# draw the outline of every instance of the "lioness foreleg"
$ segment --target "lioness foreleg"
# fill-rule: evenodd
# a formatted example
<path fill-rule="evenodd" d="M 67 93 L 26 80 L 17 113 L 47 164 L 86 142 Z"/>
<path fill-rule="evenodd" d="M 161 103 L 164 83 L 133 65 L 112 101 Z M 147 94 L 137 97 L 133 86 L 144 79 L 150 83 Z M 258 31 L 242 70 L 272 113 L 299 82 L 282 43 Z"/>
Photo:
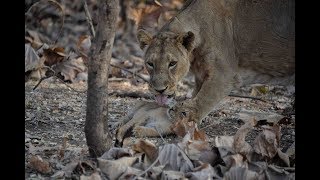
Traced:
<path fill-rule="evenodd" d="M 178 118 L 182 116 L 186 116 L 190 121 L 194 121 L 198 123 L 208 114 L 209 114 L 212 109 L 226 96 L 230 93 L 234 76 L 235 74 L 230 66 L 225 62 L 221 59 L 215 58 L 212 63 L 203 64 L 203 69 L 201 69 L 201 72 L 194 72 L 197 73 L 202 73 L 203 80 L 200 88 L 197 94 L 192 99 L 184 101 L 177 103 L 173 109 L 173 117 L 174 119 Z M 215 57 L 210 56 L 205 57 L 208 58 Z M 208 59 L 203 61 L 208 63 Z"/>

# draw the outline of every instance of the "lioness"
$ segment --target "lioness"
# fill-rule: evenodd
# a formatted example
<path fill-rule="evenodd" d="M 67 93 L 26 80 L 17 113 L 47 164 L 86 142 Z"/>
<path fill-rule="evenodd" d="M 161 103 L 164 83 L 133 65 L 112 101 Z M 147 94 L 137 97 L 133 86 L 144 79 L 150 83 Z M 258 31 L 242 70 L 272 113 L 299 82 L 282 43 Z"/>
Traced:
<path fill-rule="evenodd" d="M 138 30 L 138 39 L 141 47 L 145 52 L 145 64 L 150 75 L 149 89 L 155 94 L 155 101 L 160 105 L 167 105 L 170 98 L 174 97 L 178 82 L 191 70 L 195 76 L 196 84 L 192 99 L 178 102 L 171 110 L 172 120 L 167 113 L 168 107 L 160 108 L 155 104 L 140 105 L 126 121 L 124 126 L 118 129 L 117 140 L 121 141 L 127 132 L 132 128 L 135 135 L 140 136 L 158 136 L 158 132 L 153 128 L 156 127 L 162 135 L 171 133 L 169 126 L 176 119 L 183 115 L 191 121 L 200 122 L 223 98 L 229 94 L 232 88 L 240 84 L 259 83 L 269 83 L 286 85 L 290 84 L 294 85 L 295 61 L 295 0 L 188 0 L 178 14 L 162 27 L 160 31 L 154 36 L 142 29 Z M 151 123 L 145 127 L 140 125 L 148 124 L 145 119 L 151 119 Z"/>
<path fill-rule="evenodd" d="M 174 120 L 182 114 L 191 120 L 199 123 L 223 98 L 229 94 L 233 87 L 241 81 L 245 84 L 252 83 L 266 83 L 271 82 L 281 84 L 294 83 L 295 63 L 295 0 L 188 0 L 180 12 L 162 27 L 160 31 L 154 36 L 142 29 L 138 30 L 138 39 L 140 46 L 145 52 L 145 64 L 150 75 L 150 81 L 149 85 L 151 92 L 155 94 L 155 100 L 161 105 L 166 104 L 169 98 L 174 97 L 178 82 L 190 71 L 195 74 L 196 86 L 194 90 L 192 99 L 179 102 L 172 108 L 171 113 Z M 287 81 L 290 76 L 292 81 Z"/>

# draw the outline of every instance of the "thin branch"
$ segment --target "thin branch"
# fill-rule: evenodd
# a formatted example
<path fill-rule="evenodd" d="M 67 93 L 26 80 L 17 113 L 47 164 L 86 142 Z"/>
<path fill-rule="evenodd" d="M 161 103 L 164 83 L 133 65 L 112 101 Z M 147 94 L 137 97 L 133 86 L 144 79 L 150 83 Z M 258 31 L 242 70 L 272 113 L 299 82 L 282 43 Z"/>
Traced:
<path fill-rule="evenodd" d="M 161 134 L 158 128 L 155 126 L 155 128 L 157 132 L 165 144 L 166 143 L 167 143 Z M 161 131 L 162 133 L 162 129 L 160 129 Z"/>
<path fill-rule="evenodd" d="M 42 81 L 46 79 L 52 77 L 50 76 L 44 76 L 46 77 L 42 77 L 33 89 L 33 91 L 40 85 Z"/>
<path fill-rule="evenodd" d="M 144 171 L 137 176 L 139 177 L 143 175 L 148 172 L 151 168 L 155 166 L 155 165 L 159 160 L 159 154 L 158 156 L 154 162 Z"/>
<path fill-rule="evenodd" d="M 74 91 L 80 93 L 86 93 L 87 91 L 88 90 L 83 91 L 79 91 L 70 86 L 65 82 L 64 83 L 64 79 L 63 81 L 52 68 L 48 66 L 44 66 L 44 68 L 46 68 L 52 72 L 47 76 L 43 77 L 42 77 L 33 89 L 33 91 L 40 85 L 42 81 L 51 77 L 55 77 L 59 80 L 65 85 Z"/>
<path fill-rule="evenodd" d="M 154 97 L 150 94 L 144 93 L 138 91 L 136 92 L 131 92 L 118 90 L 114 90 L 107 93 L 110 95 L 114 95 L 122 98 L 126 97 L 137 98 L 154 99 L 152 98 Z"/>
<path fill-rule="evenodd" d="M 110 63 L 110 66 L 121 69 L 122 70 L 123 70 L 132 74 L 135 76 L 139 77 L 140 78 L 146 82 L 149 82 L 149 80 L 139 74 L 136 73 L 129 70 L 125 68 L 120 67 L 116 65 Z"/>
<path fill-rule="evenodd" d="M 80 91 L 79 91 L 75 89 L 68 84 L 63 80 L 57 76 L 56 75 L 57 79 L 58 79 L 65 85 L 74 91 L 78 93 L 86 93 L 87 91 L 88 90 Z"/>
<path fill-rule="evenodd" d="M 50 75 L 43 77 L 42 77 L 33 89 L 33 91 L 40 85 L 42 81 L 51 77 L 55 75 L 55 71 L 50 67 L 48 66 L 44 66 L 44 68 L 46 68 L 52 72 Z"/>
<path fill-rule="evenodd" d="M 230 97 L 236 97 L 243 98 L 247 98 L 257 100 L 264 102 L 268 102 L 265 100 L 264 100 L 261 98 L 251 96 L 247 96 L 234 94 L 229 94 Z"/>
<path fill-rule="evenodd" d="M 90 34 L 91 32 L 92 37 L 95 37 L 95 32 L 92 19 L 90 14 L 88 6 L 86 0 L 81 0 L 83 1 L 85 13 L 87 22 L 89 26 Z"/>

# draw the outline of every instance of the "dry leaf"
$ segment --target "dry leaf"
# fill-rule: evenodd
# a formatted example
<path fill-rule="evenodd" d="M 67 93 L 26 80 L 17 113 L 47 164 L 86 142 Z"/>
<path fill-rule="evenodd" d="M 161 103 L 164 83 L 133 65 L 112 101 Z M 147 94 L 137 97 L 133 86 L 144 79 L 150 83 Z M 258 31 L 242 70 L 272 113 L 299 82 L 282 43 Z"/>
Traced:
<path fill-rule="evenodd" d="M 279 125 L 275 125 L 272 127 L 266 126 L 262 127 L 264 128 L 263 132 L 258 135 L 258 136 L 254 141 L 254 143 L 253 148 L 256 153 L 259 154 L 264 157 L 273 158 L 277 153 L 279 144 L 280 136 L 280 127 Z"/>
<path fill-rule="evenodd" d="M 190 128 L 193 128 L 189 126 L 188 121 L 188 120 L 184 118 L 185 119 L 181 118 L 183 119 L 179 119 L 176 121 L 174 123 L 171 127 L 172 131 L 179 137 L 185 137 L 185 136 Z"/>
<path fill-rule="evenodd" d="M 28 75 L 27 76 L 28 79 L 31 79 L 38 80 L 46 76 L 45 73 L 46 75 L 46 69 L 42 68 L 41 69 L 30 71 L 32 72 Z"/>
<path fill-rule="evenodd" d="M 110 160 L 106 160 L 101 158 L 97 158 L 98 162 L 98 166 L 104 174 L 108 176 L 109 179 L 117 179 L 121 174 L 125 172 L 128 167 L 129 166 L 124 166 L 121 164 L 117 162 Z"/>
<path fill-rule="evenodd" d="M 269 93 L 269 87 L 263 84 L 255 84 L 251 85 L 252 87 L 252 89 L 250 95 L 253 96 L 260 96 L 266 94 L 268 91 Z"/>
<path fill-rule="evenodd" d="M 122 158 L 115 160 L 106 160 L 101 158 L 97 158 L 99 167 L 104 174 L 108 176 L 109 179 L 116 179 L 120 177 L 124 172 L 128 171 L 128 169 L 132 169 L 130 171 L 140 172 L 141 171 L 131 167 L 130 167 L 137 159 L 137 157 L 122 157 Z"/>
<path fill-rule="evenodd" d="M 159 159 L 160 165 L 164 165 L 170 167 L 171 170 L 179 171 L 183 172 L 187 172 L 194 168 L 193 164 L 192 163 L 185 153 L 176 145 L 172 144 L 167 144 L 159 148 Z"/>
<path fill-rule="evenodd" d="M 108 160 L 114 160 L 124 157 L 129 156 L 129 157 L 133 156 L 133 151 L 131 149 L 125 148 L 118 148 L 114 147 L 112 148 L 108 151 L 103 154 L 100 158 Z"/>
<path fill-rule="evenodd" d="M 56 179 L 63 179 L 64 175 L 65 177 L 65 172 L 63 171 L 58 171 L 54 173 L 51 177 L 51 178 Z"/>
<path fill-rule="evenodd" d="M 225 173 L 223 180 L 256 180 L 260 179 L 259 176 L 259 174 L 253 171 L 248 170 L 247 168 L 239 167 L 232 167 L 229 171 Z"/>
<path fill-rule="evenodd" d="M 184 177 L 184 173 L 183 172 L 175 171 L 163 171 L 161 175 L 160 180 L 179 180 L 177 179 L 182 180 L 186 180 L 188 179 Z"/>
<path fill-rule="evenodd" d="M 91 43 L 91 37 L 88 35 L 82 35 L 81 37 L 80 35 L 78 42 L 77 41 L 77 46 L 78 50 L 83 57 L 86 57 L 83 59 L 86 59 L 90 51 Z"/>
<path fill-rule="evenodd" d="M 277 153 L 279 157 L 286 165 L 287 166 L 289 167 L 290 166 L 290 162 L 289 157 L 286 153 L 283 153 L 280 149 L 279 147 L 277 150 Z"/>
<path fill-rule="evenodd" d="M 79 73 L 78 73 L 74 81 L 76 83 L 83 82 L 87 82 L 88 78 L 88 73 L 86 72 L 81 72 Z"/>
<path fill-rule="evenodd" d="M 73 171 L 74 171 L 77 166 L 79 162 L 71 162 L 65 166 L 65 167 L 61 170 L 65 172 L 65 177 L 69 177 L 70 179 L 71 176 Z"/>
<path fill-rule="evenodd" d="M 88 161 L 82 161 L 78 162 L 78 163 L 73 172 L 79 174 L 84 174 L 88 171 L 94 170 L 94 168 L 92 164 Z"/>
<path fill-rule="evenodd" d="M 40 58 L 33 48 L 29 45 L 31 44 L 25 44 L 25 72 L 33 70 L 37 70 L 43 67 L 44 65 L 44 59 Z"/>
<path fill-rule="evenodd" d="M 252 119 L 249 121 L 239 128 L 239 129 L 236 133 L 234 137 L 234 139 L 233 148 L 235 152 L 248 156 L 252 152 L 252 148 L 250 144 L 245 141 L 245 138 L 248 132 L 255 126 L 257 122 L 255 119 Z"/>
<path fill-rule="evenodd" d="M 195 128 L 196 126 L 194 133 L 193 131 L 194 135 L 193 133 L 193 139 L 192 137 L 193 140 L 206 141 L 208 140 L 208 136 L 207 138 L 205 131 L 199 130 L 198 129 L 196 125 Z"/>
<path fill-rule="evenodd" d="M 27 42 L 31 43 L 31 45 L 34 49 L 38 49 L 43 43 L 45 41 L 40 40 L 43 39 L 47 39 L 36 31 L 30 30 L 26 30 L 26 35 L 28 35 L 24 38 L 28 41 Z"/>
<path fill-rule="evenodd" d="M 161 175 L 164 170 L 164 167 L 166 166 L 157 166 L 152 168 L 146 173 L 147 175 L 147 177 L 153 180 L 155 180 L 160 179 Z"/>
<path fill-rule="evenodd" d="M 208 154 L 209 156 L 209 152 L 212 152 L 211 149 L 210 145 L 206 142 L 202 141 L 191 141 L 187 144 L 186 149 L 186 153 L 191 160 L 200 160 L 199 158 L 202 156 L 206 156 L 207 159 L 214 159 L 216 155 L 212 154 L 214 157 L 207 156 Z M 204 153 L 205 155 L 201 154 Z"/>
<path fill-rule="evenodd" d="M 79 58 L 70 58 L 58 64 L 54 68 L 55 72 L 58 73 L 62 73 L 60 74 L 64 77 L 64 81 L 70 80 L 73 83 L 78 73 L 85 72 L 87 69 L 83 61 L 82 57 L 77 57 Z"/>
<path fill-rule="evenodd" d="M 284 117 L 285 116 L 275 113 L 266 112 L 262 112 L 247 110 L 241 110 L 239 113 L 239 119 L 244 120 L 242 121 L 246 122 L 254 118 L 258 121 L 265 120 L 270 123 L 277 124 L 279 120 L 283 119 Z"/>
<path fill-rule="evenodd" d="M 66 56 L 66 55 L 63 48 L 59 47 L 57 47 L 53 48 L 43 49 L 43 55 L 45 60 L 44 63 L 46 66 L 50 66 L 51 68 L 51 66 L 60 62 L 63 61 Z"/>
<path fill-rule="evenodd" d="M 34 169 L 41 173 L 42 173 L 46 174 L 51 172 L 52 169 L 51 168 L 49 162 L 48 162 L 44 160 L 38 155 L 34 156 L 30 156 L 32 157 L 29 159 L 29 165 Z"/>
<path fill-rule="evenodd" d="M 172 132 L 176 134 L 177 136 L 181 137 L 185 137 L 187 133 L 190 133 L 191 139 L 194 140 L 207 141 L 208 139 L 204 131 L 198 129 L 197 124 L 193 121 L 188 121 L 188 119 L 187 118 L 183 118 L 178 120 L 177 120 L 171 127 Z"/>
<path fill-rule="evenodd" d="M 292 145 L 291 143 L 291 146 L 287 149 L 286 154 L 290 157 L 295 155 L 295 141 Z"/>
<path fill-rule="evenodd" d="M 284 168 L 272 165 L 268 165 L 268 167 L 266 171 L 265 172 L 264 170 L 266 179 L 279 180 L 286 179 L 290 180 L 294 180 L 295 178 L 295 174 L 294 172 L 290 173 L 286 170 L 288 168 Z M 290 171 L 295 170 L 291 168 Z"/>
<path fill-rule="evenodd" d="M 210 147 L 209 143 L 205 141 L 190 140 L 188 141 L 187 141 L 185 145 L 181 145 L 181 143 L 179 143 L 179 147 L 183 147 L 181 149 L 185 150 L 184 151 L 191 160 L 197 160 L 201 161 L 205 163 L 209 163 L 210 164 L 216 161 L 218 155 L 214 152 L 213 152 L 211 147 Z"/>
<path fill-rule="evenodd" d="M 256 162 L 250 162 L 249 165 L 249 170 L 257 172 L 259 172 L 260 178 L 262 175 L 263 179 L 281 180 L 284 179 L 295 179 L 294 177 L 294 173 L 295 169 L 294 168 L 286 167 L 281 167 L 272 165 L 268 165 L 268 163 L 266 162 L 258 161 Z"/>
<path fill-rule="evenodd" d="M 197 167 L 192 170 L 192 172 L 188 172 L 184 175 L 190 180 L 194 180 L 215 179 L 219 179 L 221 178 L 210 164 L 205 163 L 200 166 Z"/>
<path fill-rule="evenodd" d="M 163 10 L 160 6 L 148 5 L 143 8 L 133 9 L 131 8 L 129 11 L 129 18 L 133 19 L 136 24 L 137 26 L 138 24 L 138 29 L 142 28 L 143 29 L 147 29 L 151 30 L 158 26 L 157 25 L 158 19 Z"/>
<path fill-rule="evenodd" d="M 232 147 L 234 142 L 234 137 L 232 136 L 216 136 L 215 139 L 215 146 L 218 147 Z"/>
<path fill-rule="evenodd" d="M 139 179 L 138 176 L 139 175 L 142 173 L 142 170 L 136 169 L 137 168 L 128 167 L 126 171 L 117 179 L 120 180 L 135 180 Z M 140 178 L 143 179 L 145 178 Z"/>
<path fill-rule="evenodd" d="M 157 147 L 154 144 L 147 140 L 143 140 L 141 139 L 132 146 L 132 148 L 134 151 L 141 152 L 146 154 L 147 160 L 145 161 L 149 162 L 146 164 L 152 163 L 158 156 L 158 151 Z"/>
<path fill-rule="evenodd" d="M 95 172 L 93 173 L 89 176 L 82 175 L 80 176 L 80 180 L 101 180 L 101 177 L 98 172 Z"/>
<path fill-rule="evenodd" d="M 252 162 L 248 162 L 248 166 L 249 170 L 257 172 L 266 171 L 268 167 L 268 166 L 267 162 L 261 161 L 256 161 Z"/>
<path fill-rule="evenodd" d="M 231 168 L 232 167 L 246 167 L 247 169 L 248 165 L 246 161 L 245 162 L 243 156 L 239 154 L 232 154 L 234 155 L 230 155 L 223 157 L 223 159 L 226 165 L 226 168 L 227 170 Z"/>

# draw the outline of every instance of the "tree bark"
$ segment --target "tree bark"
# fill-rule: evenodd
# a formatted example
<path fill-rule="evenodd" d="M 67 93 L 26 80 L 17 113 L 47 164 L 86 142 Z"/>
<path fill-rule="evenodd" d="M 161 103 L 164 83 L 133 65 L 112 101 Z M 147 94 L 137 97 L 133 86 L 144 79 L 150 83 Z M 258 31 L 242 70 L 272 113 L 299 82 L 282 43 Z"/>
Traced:
<path fill-rule="evenodd" d="M 99 0 L 98 24 L 96 34 L 93 41 L 89 57 L 88 76 L 87 106 L 86 112 L 85 133 L 87 143 L 89 150 L 90 156 L 95 158 L 100 156 L 112 146 L 112 139 L 108 129 L 108 95 L 107 91 L 108 83 L 108 70 L 111 58 L 116 28 L 116 22 L 119 12 L 119 4 L 118 0 Z"/>

